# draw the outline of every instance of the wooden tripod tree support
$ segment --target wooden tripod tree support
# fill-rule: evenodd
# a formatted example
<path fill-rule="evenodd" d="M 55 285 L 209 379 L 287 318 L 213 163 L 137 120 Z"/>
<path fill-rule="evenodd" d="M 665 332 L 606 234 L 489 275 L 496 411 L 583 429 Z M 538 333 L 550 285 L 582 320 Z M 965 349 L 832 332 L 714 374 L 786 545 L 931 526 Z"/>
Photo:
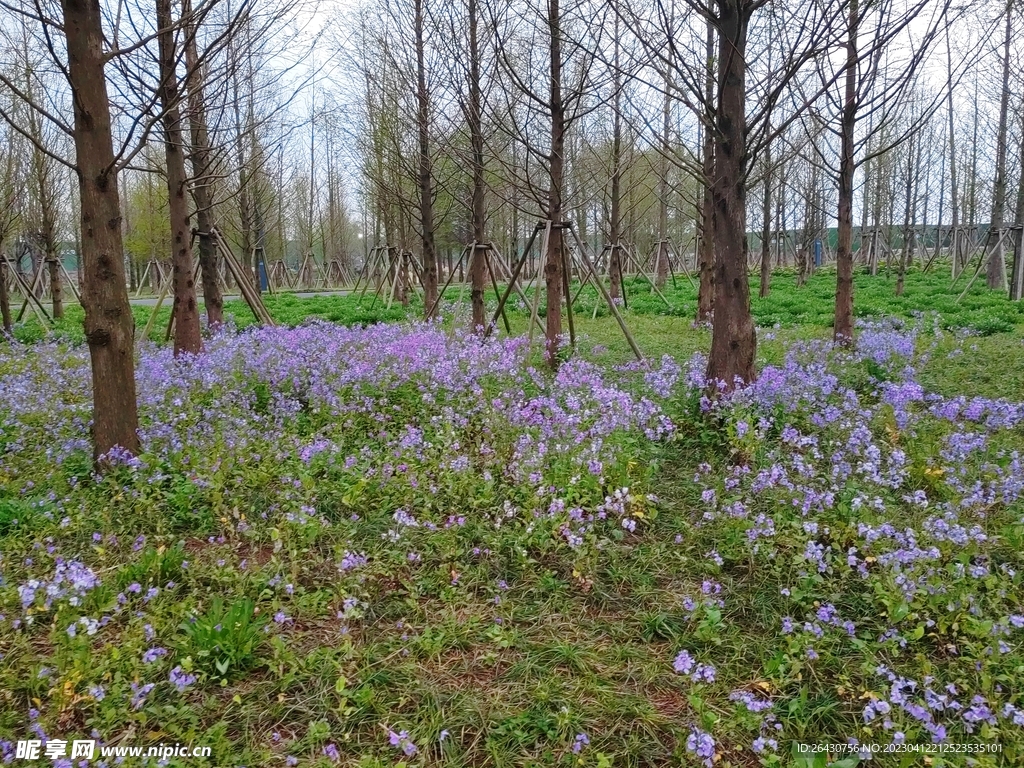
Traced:
<path fill-rule="evenodd" d="M 150 277 L 151 272 L 162 289 L 166 281 L 163 275 L 162 267 L 158 261 L 151 259 L 148 263 L 139 281 L 139 286 L 135 294 L 135 298 L 139 298 L 146 284 L 146 280 Z"/>
<path fill-rule="evenodd" d="M 269 326 L 276 326 L 275 322 L 249 278 L 224 240 L 218 229 L 214 227 L 211 233 L 217 249 L 236 283 L 243 298 L 253 313 L 258 323 Z M 157 314 L 168 294 L 170 281 L 165 281 L 163 287 L 140 338 L 148 338 Z M 165 341 L 170 338 L 174 322 L 173 306 L 165 334 Z M 193 281 L 197 279 L 200 267 L 196 259 L 193 275 Z M 194 240 L 198 232 L 194 229 L 192 235 Z"/>
<path fill-rule="evenodd" d="M 38 316 L 40 308 L 48 319 L 49 315 L 45 310 L 37 294 L 43 290 L 44 282 L 49 283 L 48 261 L 41 259 L 33 277 L 31 288 L 22 304 L 16 317 L 16 322 L 21 322 L 30 303 Z M 75 282 L 65 268 L 61 259 L 57 257 L 56 261 L 59 269 L 58 279 L 64 279 L 81 306 L 81 295 Z M 8 272 L 12 272 L 18 286 L 22 289 L 28 285 L 20 273 L 10 268 L 11 266 L 8 261 Z M 49 319 L 49 323 L 54 323 L 53 319 Z"/>
<path fill-rule="evenodd" d="M 11 263 L 7 255 L 3 253 L 2 257 L 6 265 L 8 274 L 13 274 L 16 284 L 26 297 L 16 317 L 16 323 L 21 321 L 27 309 L 30 305 L 43 325 L 52 325 L 54 321 L 47 311 L 36 294 L 36 289 L 41 281 L 41 277 L 44 270 L 44 262 L 40 260 L 40 265 L 35 275 L 31 286 L 26 282 L 24 277 Z"/>
<path fill-rule="evenodd" d="M 362 292 L 361 292 L 357 303 L 361 304 L 363 298 L 370 284 L 372 277 L 377 273 L 373 271 L 378 268 L 381 260 L 381 252 L 392 248 L 392 246 L 374 246 L 367 255 L 352 292 L 358 291 L 361 283 L 363 283 Z"/>
<path fill-rule="evenodd" d="M 282 259 L 278 259 L 272 263 L 268 272 L 268 286 L 277 280 L 277 289 L 294 287 L 289 275 L 289 272 Z"/>
<path fill-rule="evenodd" d="M 342 262 L 338 259 L 331 259 L 325 266 L 323 271 L 324 277 L 323 288 L 327 289 L 333 287 L 343 287 L 349 280 L 348 271 Z"/>
<path fill-rule="evenodd" d="M 965 288 L 955 301 L 958 304 L 971 288 L 985 265 L 988 252 L 988 248 L 982 248 L 978 250 L 979 257 L 978 266 L 973 275 Z M 1008 229 L 1001 229 L 994 247 L 1001 250 L 1003 247 L 1003 239 Z M 965 269 L 954 279 L 950 287 L 954 286 L 969 264 L 968 260 L 964 265 Z"/>
<path fill-rule="evenodd" d="M 371 309 L 387 285 L 388 295 L 387 309 L 391 308 L 400 282 L 406 291 L 412 288 L 411 282 L 408 278 L 410 269 L 422 283 L 422 271 L 420 265 L 411 252 L 394 245 L 374 246 L 364 264 L 353 291 L 358 290 L 361 282 L 365 281 L 357 303 L 360 305 L 369 287 L 372 277 L 379 274 L 383 277 L 375 289 L 374 298 L 371 304 Z"/>
<path fill-rule="evenodd" d="M 655 282 L 647 273 L 646 269 L 648 261 L 641 265 L 635 258 L 631 250 L 620 243 L 604 244 L 602 251 L 602 257 L 605 252 L 609 252 L 608 266 L 610 275 L 610 267 L 613 251 L 617 249 L 626 256 L 627 260 L 635 264 L 634 276 L 639 275 L 647 281 L 653 290 L 670 309 L 672 305 Z M 581 284 L 573 300 L 575 302 L 586 285 L 590 280 L 589 274 Z M 628 309 L 625 285 L 620 285 L 624 306 Z M 594 316 L 596 318 L 597 305 L 595 305 Z M 668 263 L 671 265 L 671 258 Z"/>
<path fill-rule="evenodd" d="M 240 290 L 241 293 L 259 323 L 269 326 L 275 326 L 276 323 L 263 302 L 260 294 L 252 284 L 245 271 L 238 262 L 234 254 L 226 244 L 218 229 L 214 226 L 213 234 L 217 247 L 220 253 Z"/>
<path fill-rule="evenodd" d="M 527 260 L 538 233 L 543 231 L 541 250 L 542 257 L 546 252 L 552 231 L 556 229 L 570 232 L 587 275 L 592 277 L 637 359 L 643 361 L 643 356 L 636 342 L 598 273 L 571 221 L 555 223 L 548 220 L 538 222 L 512 272 L 510 281 L 499 301 L 498 307 L 485 332 L 485 336 L 489 335 L 513 290 L 513 286 Z M 571 341 L 575 346 L 575 332 L 571 298 L 568 288 L 569 275 L 567 266 L 565 242 L 563 238 L 562 256 L 564 297 L 566 302 Z M 543 275 L 544 258 L 540 258 L 537 279 L 537 288 L 531 310 L 530 340 L 532 345 L 534 321 L 539 325 L 538 312 L 540 289 L 540 279 Z"/>
<path fill-rule="evenodd" d="M 673 287 L 676 287 L 676 274 L 673 265 L 673 259 L 678 260 L 680 267 L 692 286 L 696 287 L 696 284 L 690 271 L 686 264 L 686 260 L 681 256 L 671 240 L 660 240 L 655 243 L 652 252 L 646 263 L 652 267 L 651 271 L 656 273 L 658 256 L 662 243 L 666 243 L 667 260 L 670 276 L 673 283 Z"/>
<path fill-rule="evenodd" d="M 316 261 L 315 257 L 312 250 L 308 250 L 305 255 L 303 260 L 299 267 L 295 280 L 293 284 L 296 287 L 303 286 L 309 289 L 315 289 L 320 282 L 326 288 L 328 277 L 323 264 Z"/>
<path fill-rule="evenodd" d="M 504 258 L 493 242 L 473 242 L 463 248 L 459 258 L 460 262 L 464 259 L 469 260 L 475 252 L 479 251 L 483 252 L 484 262 L 495 296 L 501 302 L 501 292 L 498 285 L 499 271 L 494 267 L 498 266 L 505 271 L 502 276 L 509 275 L 508 288 L 516 293 L 526 306 L 530 306 L 530 301 L 522 287 L 505 265 Z M 437 299 L 424 316 L 429 320 L 435 315 L 440 303 L 451 284 L 456 274 L 456 269 L 451 269 L 448 278 L 439 292 Z M 507 332 L 511 332 L 511 326 L 503 307 L 500 314 Z M 537 317 L 535 321 L 543 333 L 544 328 Z M 460 288 L 460 301 L 462 293 L 463 283 Z M 495 321 L 499 315 L 495 314 Z"/>

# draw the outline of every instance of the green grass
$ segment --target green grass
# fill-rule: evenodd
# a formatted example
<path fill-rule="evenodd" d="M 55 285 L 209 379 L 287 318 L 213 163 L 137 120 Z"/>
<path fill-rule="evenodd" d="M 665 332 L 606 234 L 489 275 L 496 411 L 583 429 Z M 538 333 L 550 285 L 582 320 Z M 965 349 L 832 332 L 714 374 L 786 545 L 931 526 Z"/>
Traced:
<path fill-rule="evenodd" d="M 911 319 L 934 313 L 943 329 L 966 329 L 983 336 L 1011 332 L 1024 332 L 1024 302 L 1010 302 L 1002 292 L 990 291 L 978 280 L 960 302 L 956 301 L 968 283 L 966 276 L 953 285 L 944 266 L 938 265 L 926 273 L 914 268 L 907 271 L 904 296 L 895 296 L 896 276 L 883 273 L 873 277 L 861 268 L 855 275 L 855 315 L 859 318 L 900 317 Z M 792 270 L 778 270 L 773 275 L 770 296 L 759 299 L 757 278 L 751 277 L 751 307 L 756 324 L 764 329 L 779 326 L 799 335 L 815 334 L 832 327 L 835 280 L 834 269 L 821 269 L 799 288 Z M 299 298 L 289 292 L 263 297 L 277 323 L 294 327 L 312 317 L 349 326 L 393 321 L 423 315 L 422 296 L 414 295 L 407 310 L 395 301 L 388 310 L 386 301 L 368 292 L 361 297 L 354 295 Z M 657 295 L 643 277 L 626 278 L 627 309 L 624 313 L 639 335 L 645 335 L 645 317 L 655 318 L 650 327 L 657 338 L 666 318 L 680 318 L 681 325 L 671 325 L 674 332 L 695 315 L 697 296 L 696 284 L 680 273 L 663 290 L 667 302 Z M 611 316 L 594 286 L 573 285 L 572 294 L 579 294 L 573 318 L 584 334 L 596 326 L 590 320 Z M 57 336 L 80 342 L 84 339 L 81 327 L 84 315 L 79 305 L 68 304 L 65 318 L 55 326 Z M 234 300 L 225 303 L 225 317 L 238 328 L 246 328 L 256 321 L 245 302 Z M 47 333 L 30 311 L 23 322 L 15 327 L 15 337 L 26 342 L 40 339 Z M 528 328 L 522 316 L 530 311 L 513 294 L 506 313 L 515 332 Z M 167 303 L 157 313 L 148 336 L 159 343 L 164 338 L 171 311 Z M 132 306 L 138 332 L 142 332 L 152 316 L 152 307 Z M 453 303 L 459 295 L 458 286 L 450 288 L 444 300 Z M 492 292 L 487 293 L 489 313 L 498 305 Z M 542 317 L 546 311 L 542 296 L 540 310 Z M 655 352 L 662 348 L 655 340 Z"/>

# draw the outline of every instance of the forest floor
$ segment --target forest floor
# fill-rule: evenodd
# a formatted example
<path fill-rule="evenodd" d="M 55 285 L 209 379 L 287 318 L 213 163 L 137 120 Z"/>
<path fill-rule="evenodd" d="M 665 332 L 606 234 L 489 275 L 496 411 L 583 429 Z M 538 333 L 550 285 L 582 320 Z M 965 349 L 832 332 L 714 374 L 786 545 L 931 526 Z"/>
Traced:
<path fill-rule="evenodd" d="M 351 297 L 270 300 L 284 327 L 229 333 L 208 340 L 202 357 L 175 361 L 166 346 L 144 345 L 137 371 L 144 451 L 103 477 L 92 474 L 88 442 L 89 365 L 70 312 L 58 335 L 43 340 L 30 323 L 0 353 L 0 761 L 21 764 L 10 741 L 97 739 L 107 746 L 179 743 L 213 748 L 210 760 L 171 758 L 161 764 L 233 766 L 825 766 L 825 755 L 799 754 L 799 743 L 878 744 L 872 765 L 1019 765 L 1024 757 L 1024 313 L 1004 299 L 975 288 L 957 305 L 947 277 L 911 273 L 905 298 L 891 296 L 894 278 L 858 276 L 859 344 L 853 352 L 827 344 L 832 284 L 824 273 L 799 291 L 781 274 L 770 299 L 756 300 L 761 376 L 756 385 L 713 407 L 701 396 L 709 331 L 691 325 L 694 293 L 684 278 L 666 306 L 636 283 L 626 319 L 652 363 L 636 365 L 614 322 L 584 294 L 577 315 L 580 354 L 551 377 L 525 343 L 526 315 L 512 311 L 513 333 L 484 344 L 438 325 L 395 322 L 363 328 L 338 325 L 405 317 L 402 308 L 359 307 Z M 231 307 L 236 326 L 248 325 L 243 307 Z"/>

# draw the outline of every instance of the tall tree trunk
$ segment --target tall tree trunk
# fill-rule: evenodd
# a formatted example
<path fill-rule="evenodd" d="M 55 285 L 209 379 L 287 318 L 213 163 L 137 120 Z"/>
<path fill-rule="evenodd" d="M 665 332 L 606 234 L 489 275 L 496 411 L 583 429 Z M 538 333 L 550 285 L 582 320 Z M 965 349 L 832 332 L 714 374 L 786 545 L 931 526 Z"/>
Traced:
<path fill-rule="evenodd" d="M 62 291 L 61 278 L 58 259 L 59 258 L 55 251 L 50 251 L 47 255 L 46 259 L 50 283 L 52 310 L 53 318 L 58 319 L 63 318 L 64 314 Z"/>
<path fill-rule="evenodd" d="M 770 291 L 771 263 L 771 253 L 770 248 L 772 213 L 770 158 L 767 153 L 769 149 L 765 148 L 766 155 L 765 160 L 766 169 L 762 193 L 762 219 L 759 294 L 760 299 L 768 296 Z"/>
<path fill-rule="evenodd" d="M 905 211 L 902 244 L 898 269 L 896 288 L 896 296 L 902 296 L 904 292 L 906 270 L 909 262 L 913 256 L 913 237 L 911 228 L 915 194 L 914 183 L 914 138 L 911 137 L 907 152 L 907 176 L 905 188 Z"/>
<path fill-rule="evenodd" d="M 235 147 L 234 145 L 235 161 L 238 171 L 238 204 L 240 232 L 241 263 L 255 290 L 260 291 L 258 267 L 253 256 L 254 241 L 252 204 L 250 192 L 250 187 L 254 173 L 249 167 L 249 161 L 253 158 L 247 158 L 245 141 L 247 129 L 252 129 L 242 121 L 242 96 L 239 81 L 239 72 L 242 66 L 237 53 L 229 43 L 229 56 L 232 63 L 231 85 L 232 89 L 231 105 L 234 113 Z M 283 228 L 284 218 L 283 214 L 278 218 L 281 226 L 282 261 L 287 258 L 288 250 Z M 283 201 L 285 192 L 282 188 L 279 200 Z"/>
<path fill-rule="evenodd" d="M 90 352 L 93 392 L 93 449 L 97 461 L 117 446 L 135 455 L 140 450 L 133 351 L 134 322 L 129 303 L 122 258 L 123 251 L 116 167 L 114 161 L 109 103 L 104 72 L 105 46 L 102 11 L 98 0 L 61 0 L 68 57 L 68 71 L 74 109 L 76 166 L 79 181 L 83 269 L 82 300 L 85 311 L 85 336 Z"/>
<path fill-rule="evenodd" d="M 707 378 L 730 391 L 739 383 L 749 383 L 755 379 L 756 334 L 751 313 L 748 280 L 745 194 L 746 124 L 745 56 L 749 18 L 754 6 L 742 0 L 720 0 L 718 20 L 719 42 L 718 85 L 712 193 L 714 206 L 713 231 L 715 242 L 715 293 L 712 341 Z"/>
<path fill-rule="evenodd" d="M 1005 290 L 1007 285 L 1004 253 L 1001 237 L 1005 214 L 1007 133 L 1010 62 L 1010 49 L 1012 36 L 1013 0 L 1007 0 L 1003 57 L 1002 88 L 1001 92 L 995 175 L 992 196 L 992 209 L 988 239 L 989 253 L 986 274 L 988 288 L 995 290 Z"/>
<path fill-rule="evenodd" d="M 432 308 L 438 296 L 438 262 L 435 244 L 432 173 L 429 142 L 430 114 L 429 96 L 426 83 L 424 28 L 424 0 L 414 0 L 414 16 L 417 71 L 417 85 L 416 90 L 419 161 L 418 176 L 424 298 L 425 313 Z"/>
<path fill-rule="evenodd" d="M 715 161 L 716 139 L 712 125 L 706 122 L 703 129 L 702 165 L 703 187 L 699 249 L 699 281 L 697 314 L 696 319 L 697 323 L 711 322 L 715 299 L 715 266 L 716 244 L 714 237 L 714 203 L 712 186 L 715 181 Z M 714 67 L 715 45 L 715 26 L 708 20 L 706 34 L 706 64 L 705 99 L 708 104 L 715 98 L 715 80 Z M 724 45 L 722 37 L 720 41 L 720 48 Z"/>
<path fill-rule="evenodd" d="M 10 300 L 7 281 L 8 277 L 8 268 L 7 261 L 3 253 L 0 253 L 0 318 L 2 318 L 3 330 L 6 335 L 10 335 L 13 327 L 10 306 Z"/>
<path fill-rule="evenodd" d="M 952 278 L 958 277 L 960 271 L 959 242 L 959 192 L 957 182 L 957 165 L 958 159 L 956 151 L 953 97 L 953 76 L 951 52 L 949 33 L 949 26 L 947 23 L 945 31 L 947 55 L 947 105 L 950 179 L 951 192 L 950 196 L 951 208 L 951 238 L 950 243 L 952 268 Z"/>
<path fill-rule="evenodd" d="M 666 71 L 666 84 L 663 102 L 663 119 L 661 141 L 661 151 L 659 181 L 659 208 L 658 231 L 659 241 L 656 259 L 655 282 L 657 287 L 664 288 L 669 275 L 669 242 L 668 223 L 669 191 L 669 173 L 670 165 L 669 160 L 671 121 L 671 83 L 670 74 Z"/>
<path fill-rule="evenodd" d="M 610 251 L 609 256 L 610 295 L 613 300 L 620 299 L 622 292 L 622 258 L 620 242 L 621 210 L 622 140 L 621 115 L 621 73 L 619 67 L 619 50 L 618 19 L 616 15 L 616 33 L 614 42 L 613 69 L 614 96 L 613 101 L 612 173 L 611 178 L 609 236 Z"/>
<path fill-rule="evenodd" d="M 181 127 L 173 21 L 171 11 L 171 0 L 156 0 L 156 21 L 159 29 L 160 73 L 160 100 L 164 112 L 163 123 L 165 138 L 166 165 L 172 249 L 174 340 L 174 353 L 198 353 L 201 349 L 200 324 L 193 273 L 193 262 L 186 185 L 184 150 Z"/>
<path fill-rule="evenodd" d="M 45 142 L 39 116 L 30 108 L 28 116 L 28 129 L 33 141 L 32 146 L 31 167 L 39 208 L 39 231 L 43 253 L 43 261 L 47 268 L 52 306 L 52 314 L 55 319 L 61 319 L 64 313 L 58 256 L 56 225 L 55 196 L 52 161 L 38 146 Z M 31 67 L 26 65 L 26 77 L 25 90 L 31 100 L 35 91 Z M 30 59 L 27 47 L 25 51 L 26 63 Z"/>
<path fill-rule="evenodd" d="M 551 130 L 549 162 L 549 187 L 546 216 L 550 220 L 552 228 L 545 256 L 546 309 L 545 358 L 551 369 L 557 368 L 560 336 L 562 331 L 561 303 L 562 299 L 562 232 L 563 203 L 562 199 L 564 180 L 565 110 L 562 92 L 562 64 L 560 0 L 549 0 L 548 9 L 550 76 L 548 106 L 551 118 Z"/>
<path fill-rule="evenodd" d="M 480 45 L 478 37 L 478 0 L 468 0 L 469 42 L 469 126 L 473 159 L 472 221 L 473 239 L 478 244 L 485 241 L 484 142 L 482 120 L 482 96 L 480 66 Z M 472 325 L 475 332 L 484 331 L 486 324 L 484 293 L 486 288 L 486 252 L 480 247 L 469 255 L 470 264 Z"/>
<path fill-rule="evenodd" d="M 834 312 L 834 341 L 839 344 L 851 344 L 854 339 L 854 297 L 853 293 L 854 261 L 852 246 L 853 225 L 852 212 L 856 163 L 854 145 L 857 110 L 856 82 L 857 74 L 857 39 L 860 20 L 858 16 L 858 0 L 850 0 L 849 10 L 844 102 L 841 126 L 841 143 L 838 194 L 837 261 L 837 282 Z"/>
<path fill-rule="evenodd" d="M 199 255 L 204 303 L 210 328 L 215 329 L 223 324 L 223 298 L 218 277 L 218 265 L 217 250 L 212 234 L 214 224 L 212 196 L 210 186 L 212 182 L 212 165 L 210 157 L 210 144 L 207 123 L 203 76 L 200 70 L 196 39 L 196 31 L 192 15 L 191 0 L 182 0 L 182 15 L 185 22 L 185 55 L 187 71 L 186 87 L 190 112 L 189 119 L 193 181 L 192 195 L 195 204 L 198 229 Z"/>
<path fill-rule="evenodd" d="M 58 258 L 58 252 L 53 194 L 54 190 L 50 187 L 51 181 L 48 177 L 49 169 L 45 169 L 39 178 L 41 195 L 40 200 L 42 213 L 41 218 L 41 230 L 44 252 L 44 259 L 48 269 L 53 318 L 58 319 L 63 318 L 64 314 L 61 279 Z M 41 163 L 46 161 L 40 156 Z"/>

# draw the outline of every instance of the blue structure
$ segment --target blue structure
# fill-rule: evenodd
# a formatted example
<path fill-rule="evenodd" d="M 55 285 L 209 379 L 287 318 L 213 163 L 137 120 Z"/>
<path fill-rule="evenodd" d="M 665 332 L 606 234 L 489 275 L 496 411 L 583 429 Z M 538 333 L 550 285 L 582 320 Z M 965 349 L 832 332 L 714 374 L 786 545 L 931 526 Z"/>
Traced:
<path fill-rule="evenodd" d="M 264 292 L 269 290 L 269 282 L 265 264 L 263 258 L 259 257 L 258 260 L 258 267 L 260 291 Z"/>

